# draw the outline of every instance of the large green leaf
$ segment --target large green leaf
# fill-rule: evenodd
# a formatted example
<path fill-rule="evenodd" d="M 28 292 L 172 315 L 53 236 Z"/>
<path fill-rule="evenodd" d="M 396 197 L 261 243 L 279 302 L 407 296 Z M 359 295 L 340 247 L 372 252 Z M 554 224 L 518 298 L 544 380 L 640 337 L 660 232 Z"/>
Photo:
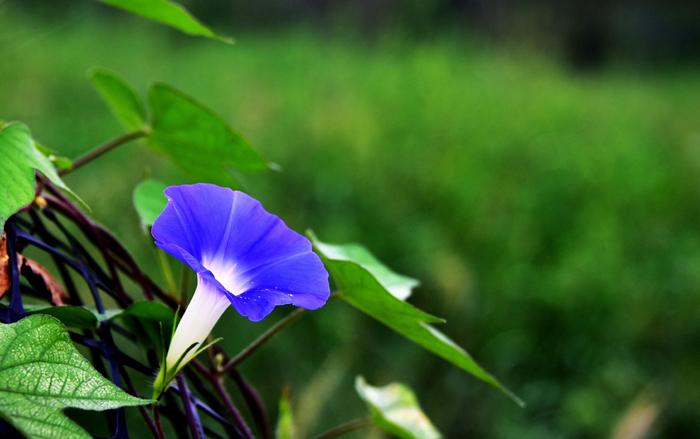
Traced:
<path fill-rule="evenodd" d="M 235 132 L 220 118 L 211 111 L 189 97 L 169 86 L 161 84 L 157 84 L 151 87 L 149 94 L 149 107 L 152 119 L 152 131 L 148 141 L 155 147 L 171 157 L 178 166 L 198 180 L 228 185 L 236 185 L 232 172 L 237 171 L 252 172 L 266 169 L 268 165 L 252 147 L 240 135 Z"/>
<path fill-rule="evenodd" d="M 104 410 L 127 406 L 143 405 L 153 402 L 129 395 L 114 385 L 97 372 L 92 366 L 74 347 L 66 330 L 57 319 L 47 315 L 32 315 L 12 324 L 0 324 L 0 415 L 29 438 L 90 438 L 89 434 L 62 413 L 63 408 L 76 408 L 88 410 Z"/>
<path fill-rule="evenodd" d="M 60 178 L 50 160 L 37 149 L 28 127 L 22 123 L 14 122 L 2 126 L 0 130 L 0 189 L 0 231 L 2 229 L 6 220 L 18 210 L 32 202 L 35 191 L 35 171 L 39 171 L 55 185 L 76 197 Z"/>
<path fill-rule="evenodd" d="M 103 69 L 95 69 L 89 72 L 89 77 L 93 85 L 119 122 L 127 129 L 132 130 L 142 129 L 146 124 L 146 113 L 144 104 L 132 88 L 124 81 L 113 72 Z"/>
<path fill-rule="evenodd" d="M 133 203 L 143 226 L 151 226 L 156 219 L 165 207 L 167 200 L 163 192 L 167 186 L 163 183 L 152 179 L 147 179 L 138 184 L 134 191 L 133 198 Z"/>
<path fill-rule="evenodd" d="M 362 376 L 357 376 L 355 384 L 356 390 L 361 398 L 367 403 L 373 423 L 380 428 L 388 433 L 403 439 L 440 439 L 441 435 L 421 409 L 415 395 L 411 389 L 401 383 L 394 383 L 381 387 L 375 387 L 368 385 Z"/>
<path fill-rule="evenodd" d="M 358 244 L 342 245 L 334 245 L 322 243 L 311 232 L 309 235 L 333 278 L 338 289 L 338 297 L 391 328 L 400 334 L 469 373 L 503 391 L 517 403 L 523 405 L 522 401 L 485 370 L 463 349 L 441 332 L 433 327 L 430 323 L 443 323 L 444 320 L 426 313 L 397 297 L 388 290 L 393 286 L 384 276 L 376 277 L 366 268 L 366 258 L 356 261 L 349 257 L 354 254 L 364 255 L 368 251 L 358 252 L 352 249 Z M 374 267 L 373 272 L 385 272 Z"/>
<path fill-rule="evenodd" d="M 98 0 L 104 3 L 130 12 L 172 27 L 190 35 L 207 37 L 217 39 L 226 42 L 232 42 L 232 40 L 216 34 L 200 22 L 194 17 L 180 4 L 167 0 Z"/>

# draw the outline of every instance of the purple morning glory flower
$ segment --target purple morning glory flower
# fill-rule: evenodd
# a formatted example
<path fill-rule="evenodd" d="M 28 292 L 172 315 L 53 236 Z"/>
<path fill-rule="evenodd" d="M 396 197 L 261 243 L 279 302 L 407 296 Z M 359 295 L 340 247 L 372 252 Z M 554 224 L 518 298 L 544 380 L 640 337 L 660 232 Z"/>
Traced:
<path fill-rule="evenodd" d="M 263 320 L 276 306 L 290 304 L 313 310 L 325 305 L 330 293 L 327 272 L 308 239 L 287 227 L 281 219 L 265 210 L 259 201 L 241 192 L 210 184 L 195 184 L 168 187 L 165 191 L 169 203 L 153 224 L 152 233 L 156 245 L 189 266 L 197 273 L 198 283 L 196 290 L 174 333 L 165 363 L 173 375 L 195 355 L 221 315 L 231 305 L 242 315 L 253 321 Z"/>

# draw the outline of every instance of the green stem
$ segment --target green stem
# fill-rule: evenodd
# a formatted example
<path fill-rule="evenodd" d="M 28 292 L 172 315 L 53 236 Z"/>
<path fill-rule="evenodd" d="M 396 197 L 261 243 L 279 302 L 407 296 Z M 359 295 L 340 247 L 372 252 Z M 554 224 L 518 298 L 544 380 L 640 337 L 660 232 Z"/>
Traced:
<path fill-rule="evenodd" d="M 148 130 L 144 128 L 144 129 L 126 133 L 92 149 L 84 155 L 74 160 L 73 165 L 70 169 L 63 170 L 58 173 L 61 175 L 65 175 L 81 167 L 117 147 L 121 145 L 148 135 Z"/>
<path fill-rule="evenodd" d="M 295 321 L 308 312 L 304 309 L 300 307 L 283 318 L 257 338 L 219 369 L 217 372 L 219 376 L 223 375 L 234 368 L 246 359 L 275 335 L 287 326 Z"/>

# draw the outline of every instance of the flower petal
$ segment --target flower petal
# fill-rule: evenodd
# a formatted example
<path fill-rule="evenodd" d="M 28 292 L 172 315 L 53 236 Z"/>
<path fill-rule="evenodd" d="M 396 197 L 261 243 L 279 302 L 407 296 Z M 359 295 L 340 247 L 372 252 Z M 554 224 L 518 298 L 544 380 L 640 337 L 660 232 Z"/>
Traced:
<path fill-rule="evenodd" d="M 209 184 L 196 184 L 170 187 L 164 191 L 169 201 L 165 209 L 154 223 L 152 231 L 156 244 L 204 276 L 211 276 L 239 313 L 254 321 L 261 320 L 277 305 L 291 304 L 310 309 L 320 308 L 329 298 L 328 275 L 319 257 L 314 253 L 308 239 L 288 228 L 282 220 L 266 211 L 258 201 L 241 192 Z"/>

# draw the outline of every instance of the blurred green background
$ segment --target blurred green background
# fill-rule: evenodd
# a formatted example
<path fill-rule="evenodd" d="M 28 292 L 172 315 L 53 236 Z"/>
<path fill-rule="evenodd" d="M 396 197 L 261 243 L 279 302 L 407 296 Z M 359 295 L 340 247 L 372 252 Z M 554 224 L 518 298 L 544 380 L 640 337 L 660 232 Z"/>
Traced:
<path fill-rule="evenodd" d="M 291 17 L 275 1 L 277 16 L 255 7 L 226 9 L 243 14 L 228 22 L 210 0 L 192 10 L 238 41 L 234 46 L 182 36 L 171 30 L 86 1 L 49 3 L 0 1 L 0 118 L 27 122 L 39 140 L 71 158 L 122 132 L 84 75 L 95 65 L 118 71 L 143 93 L 153 80 L 171 83 L 216 111 L 282 170 L 243 178 L 243 187 L 300 232 L 311 227 L 325 242 L 361 242 L 394 269 L 423 281 L 410 301 L 448 321 L 443 329 L 529 404 L 523 410 L 491 388 L 427 353 L 341 303 L 330 303 L 269 344 L 242 369 L 261 389 L 273 414 L 282 385 L 289 385 L 303 437 L 363 414 L 363 406 L 352 390 L 354 375 L 364 374 L 372 385 L 400 381 L 414 387 L 427 414 L 448 437 L 526 438 L 587 437 L 689 437 L 700 434 L 700 205 L 700 71 L 692 50 L 670 37 L 646 45 L 632 29 L 610 38 L 615 19 L 597 41 L 570 23 L 549 33 L 514 13 L 503 19 L 512 32 L 492 32 L 500 22 L 478 21 L 467 31 L 459 20 L 448 20 L 428 7 L 422 12 L 415 1 L 400 18 L 376 22 L 357 12 L 372 2 L 335 9 L 331 19 L 303 8 Z M 93 215 L 117 234 L 157 278 L 156 256 L 131 207 L 131 191 L 146 176 L 172 183 L 190 181 L 163 158 L 137 144 L 127 145 L 66 178 L 93 209 Z M 251 324 L 231 311 L 216 330 L 234 352 L 288 310 L 277 310 L 267 323 Z M 646 436 L 628 435 L 637 426 Z"/>

